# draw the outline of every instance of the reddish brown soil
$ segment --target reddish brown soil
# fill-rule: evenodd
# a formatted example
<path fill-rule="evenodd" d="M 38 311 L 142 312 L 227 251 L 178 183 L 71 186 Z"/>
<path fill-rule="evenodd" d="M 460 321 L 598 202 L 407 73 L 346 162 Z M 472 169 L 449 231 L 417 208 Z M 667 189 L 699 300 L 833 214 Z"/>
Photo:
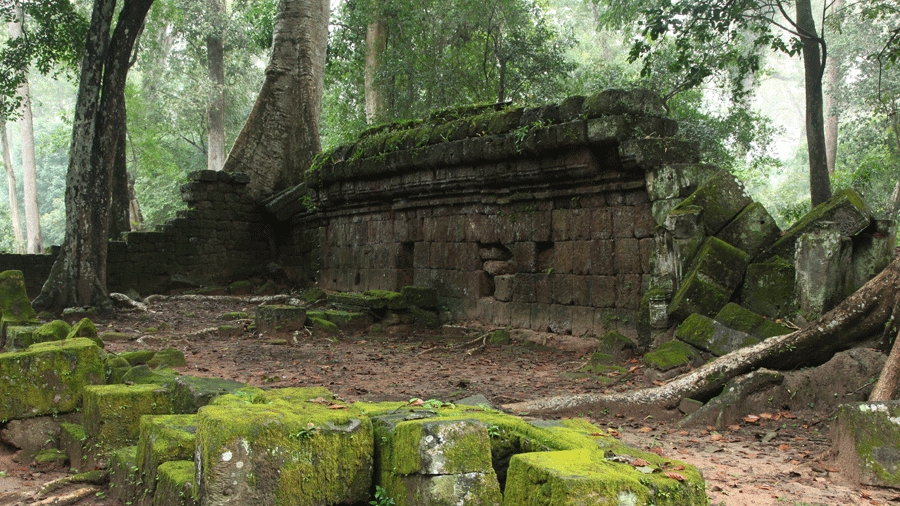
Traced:
<path fill-rule="evenodd" d="M 201 332 L 227 323 L 219 317 L 229 311 L 253 312 L 255 307 L 245 302 L 168 300 L 151 303 L 148 313 L 120 309 L 112 317 L 98 321 L 98 330 L 117 330 L 133 337 L 133 341 L 107 343 L 106 351 L 175 347 L 183 351 L 189 364 L 179 370 L 183 374 L 229 378 L 262 387 L 325 386 L 347 401 L 366 400 L 407 400 L 414 397 L 451 401 L 481 393 L 496 405 L 551 395 L 634 388 L 648 384 L 639 366 L 631 374 L 599 380 L 570 375 L 586 361 L 577 339 L 564 339 L 514 331 L 512 345 L 481 346 L 482 327 L 458 325 L 423 332 L 404 325 L 372 328 L 333 336 L 304 333 L 287 337 L 287 344 L 273 344 L 271 338 L 244 332 L 238 337 L 221 338 L 216 331 Z M 827 435 L 827 413 L 797 413 L 786 418 L 736 426 L 722 433 L 705 429 L 679 430 L 674 423 L 632 418 L 628 414 L 588 411 L 580 414 L 602 427 L 615 429 L 627 444 L 694 464 L 704 472 L 711 504 L 742 505 L 821 504 L 825 505 L 900 503 L 900 492 L 846 484 L 825 456 L 830 447 Z M 12 461 L 12 450 L 0 451 L 0 504 L 29 504 L 42 484 L 65 473 L 61 470 L 42 470 Z M 77 504 L 101 506 L 114 504 L 110 499 L 93 495 Z M 762 443 L 763 437 L 774 430 L 775 437 Z M 631 368 L 639 365 L 636 360 L 622 365 Z M 235 323 L 246 326 L 250 320 Z"/>

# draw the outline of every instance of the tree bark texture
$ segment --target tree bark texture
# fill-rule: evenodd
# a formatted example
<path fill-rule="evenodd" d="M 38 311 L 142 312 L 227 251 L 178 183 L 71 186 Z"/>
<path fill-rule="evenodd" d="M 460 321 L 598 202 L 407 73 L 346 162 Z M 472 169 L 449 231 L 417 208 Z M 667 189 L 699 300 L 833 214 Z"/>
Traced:
<path fill-rule="evenodd" d="M 825 94 L 824 98 L 825 116 L 825 135 L 826 155 L 829 175 L 834 174 L 836 166 L 836 157 L 838 144 L 839 124 L 838 100 L 841 83 L 841 69 L 832 52 L 825 73 Z M 843 8 L 843 0 L 835 0 L 831 8 L 833 13 Z"/>
<path fill-rule="evenodd" d="M 386 27 L 384 21 L 379 19 L 367 25 L 365 75 L 365 90 L 366 120 L 368 124 L 374 124 L 383 114 L 385 109 L 384 96 L 378 82 L 377 76 L 382 56 L 386 46 Z"/>
<path fill-rule="evenodd" d="M 121 135 L 115 153 L 111 184 L 111 197 L 109 219 L 109 230 L 108 235 L 110 240 L 121 240 L 124 233 L 131 231 L 129 181 L 129 176 L 127 168 L 127 132 Z M 121 103 L 121 108 L 125 107 L 124 98 Z M 121 110 L 120 114 L 124 117 L 125 112 Z"/>
<path fill-rule="evenodd" d="M 827 59 L 824 54 L 826 47 L 823 39 L 818 36 L 811 6 L 810 0 L 796 0 L 797 27 L 803 43 L 802 56 L 804 64 L 806 116 L 805 120 L 809 159 L 811 203 L 813 208 L 831 198 L 831 188 L 827 157 L 823 108 L 823 82 L 824 66 Z"/>
<path fill-rule="evenodd" d="M 685 398 L 704 400 L 717 396 L 729 380 L 762 367 L 779 370 L 788 370 L 803 366 L 815 366 L 826 362 L 837 352 L 874 337 L 892 337 L 896 323 L 887 323 L 900 321 L 900 258 L 891 264 L 881 273 L 834 309 L 803 329 L 784 336 L 773 337 L 753 346 L 742 348 L 714 360 L 661 386 L 614 394 L 580 394 L 547 398 L 505 405 L 505 409 L 517 412 L 543 412 L 564 411 L 592 406 L 640 409 L 644 407 L 666 410 L 674 408 Z"/>
<path fill-rule="evenodd" d="M 226 161 L 224 170 L 230 172 L 246 172 L 251 178 L 248 191 L 253 198 L 261 199 L 277 191 L 302 182 L 316 154 L 320 151 L 319 124 L 324 83 L 324 72 L 329 14 L 329 0 L 280 0 L 276 17 L 271 61 L 266 70 L 266 78 L 256 102 Z"/>
<path fill-rule="evenodd" d="M 0 150 L 2 150 L 2 159 L 6 174 L 8 186 L 8 191 L 10 211 L 10 217 L 14 233 L 15 247 L 15 251 L 18 255 L 24 253 L 24 243 L 21 219 L 19 212 L 16 178 L 10 154 L 6 124 L 5 120 L 0 117 Z"/>
<path fill-rule="evenodd" d="M 900 387 L 900 344 L 897 343 L 900 341 L 900 333 L 897 334 L 889 356 L 880 376 L 869 397 L 870 401 L 886 401 L 896 399 L 897 395 L 898 387 Z"/>
<path fill-rule="evenodd" d="M 224 92 L 225 82 L 225 68 L 223 35 L 226 11 L 224 0 L 208 0 L 208 9 L 211 22 L 211 32 L 206 36 L 207 54 L 207 69 L 211 88 L 207 112 L 208 144 L 208 170 L 222 170 L 225 160 L 225 96 Z"/>
<path fill-rule="evenodd" d="M 21 117 L 19 123 L 22 147 L 22 156 L 23 200 L 26 229 L 26 252 L 30 254 L 39 254 L 43 252 L 43 247 L 38 204 L 36 176 L 35 143 L 34 139 L 33 118 L 30 94 L 30 87 L 27 79 L 17 88 L 17 94 L 20 100 L 20 109 Z M 10 23 L 10 36 L 15 39 L 23 36 L 24 13 L 21 4 L 17 3 L 15 10 L 15 20 Z"/>
<path fill-rule="evenodd" d="M 116 0 L 95 0 L 82 65 L 73 126 L 73 137 L 66 185 L 66 233 L 61 251 L 40 294 L 34 303 L 35 307 L 56 309 L 72 306 L 95 306 L 105 308 L 110 306 L 106 285 L 106 266 L 112 173 L 120 141 L 125 125 L 124 88 L 133 46 L 153 0 L 125 0 L 113 34 L 109 35 Z"/>

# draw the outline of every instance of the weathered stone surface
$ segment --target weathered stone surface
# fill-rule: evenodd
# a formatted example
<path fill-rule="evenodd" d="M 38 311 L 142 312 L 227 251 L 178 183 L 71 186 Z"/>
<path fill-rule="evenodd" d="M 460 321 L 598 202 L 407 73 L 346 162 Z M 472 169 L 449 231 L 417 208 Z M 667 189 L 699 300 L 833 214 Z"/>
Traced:
<path fill-rule="evenodd" d="M 713 282 L 700 272 L 692 272 L 682 283 L 681 287 L 673 298 L 667 309 L 671 320 L 682 321 L 694 313 L 710 317 L 714 316 L 719 310 L 727 304 L 730 298 L 730 294 L 717 284 Z"/>
<path fill-rule="evenodd" d="M 766 259 L 776 255 L 786 259 L 795 259 L 795 247 L 796 243 L 802 235 L 816 228 L 816 224 L 822 222 L 833 222 L 842 236 L 847 237 L 855 236 L 869 226 L 872 213 L 868 206 L 854 190 L 846 189 L 837 192 L 827 201 L 818 206 L 787 230 L 780 239 L 762 253 L 760 259 Z"/>
<path fill-rule="evenodd" d="M 32 417 L 55 413 L 73 412 L 80 404 L 83 389 L 88 385 L 102 384 L 105 380 L 104 364 L 100 356 L 100 350 L 92 341 L 85 339 L 74 339 L 65 341 L 36 344 L 21 352 L 0 354 L 0 420 Z"/>
<path fill-rule="evenodd" d="M 183 367 L 187 364 L 184 353 L 176 348 L 167 348 L 157 351 L 154 355 L 147 363 L 148 366 L 155 368 L 162 366 L 175 367 Z"/>
<path fill-rule="evenodd" d="M 22 350 L 34 343 L 34 333 L 43 326 L 37 325 L 22 325 L 14 324 L 6 326 L 6 337 L 4 347 L 5 351 L 9 352 L 18 350 Z"/>
<path fill-rule="evenodd" d="M 138 441 L 141 415 L 167 414 L 171 412 L 171 408 L 168 390 L 152 383 L 142 385 L 105 385 L 85 387 L 82 406 L 84 427 L 90 441 L 100 455 L 106 454 L 112 449 L 132 445 Z"/>
<path fill-rule="evenodd" d="M 702 185 L 692 194 L 683 201 L 675 210 L 691 206 L 698 206 L 704 209 L 701 218 L 708 235 L 715 235 L 730 222 L 747 206 L 753 202 L 742 183 L 733 175 L 726 171 L 721 171 Z"/>
<path fill-rule="evenodd" d="M 648 171 L 646 175 L 647 190 L 650 200 L 654 202 L 669 199 L 684 198 L 695 192 L 698 188 L 716 174 L 719 169 L 713 165 L 703 164 L 672 164 L 656 167 Z"/>
<path fill-rule="evenodd" d="M 795 284 L 796 272 L 793 264 L 786 261 L 779 256 L 775 256 L 765 262 L 748 265 L 741 295 L 741 304 L 748 309 L 758 314 L 774 318 L 784 317 L 793 313 L 797 307 L 795 291 Z"/>
<path fill-rule="evenodd" d="M 241 382 L 219 378 L 209 378 L 189 376 L 179 376 L 174 382 L 171 389 L 172 407 L 174 413 L 181 414 L 195 414 L 199 408 L 208 404 L 216 397 L 230 393 L 247 386 Z"/>
<path fill-rule="evenodd" d="M 432 506 L 440 506 L 454 504 L 461 504 L 477 506 L 501 506 L 502 497 L 495 473 L 491 470 L 490 472 L 477 472 L 447 475 L 438 475 L 430 476 L 418 474 L 400 477 L 398 481 L 402 482 L 405 499 L 401 499 L 397 504 Z"/>
<path fill-rule="evenodd" d="M 771 216 L 762 204 L 753 201 L 737 217 L 717 234 L 719 238 L 745 252 L 752 258 L 779 238 L 781 231 Z"/>
<path fill-rule="evenodd" d="M 716 316 L 714 320 L 734 330 L 748 334 L 760 340 L 768 339 L 767 338 L 791 333 L 792 329 L 766 318 L 738 305 L 733 303 L 728 303 Z"/>
<path fill-rule="evenodd" d="M 713 319 L 697 314 L 692 314 L 676 329 L 675 337 L 695 347 L 709 352 L 716 356 L 721 356 L 743 347 L 758 343 L 759 339 L 747 333 L 732 329 Z"/>
<path fill-rule="evenodd" d="M 749 262 L 749 255 L 715 237 L 710 237 L 704 243 L 692 264 L 690 272 L 674 296 L 669 308 L 669 314 L 680 320 L 685 320 L 692 312 L 711 317 L 717 313 L 728 301 L 741 282 L 745 270 Z"/>
<path fill-rule="evenodd" d="M 54 417 L 45 416 L 21 420 L 10 420 L 0 431 L 0 441 L 20 450 L 14 457 L 14 461 L 28 465 L 39 451 L 59 447 L 60 429 L 61 424 L 73 420 L 74 415 L 63 415 Z"/>
<path fill-rule="evenodd" d="M 582 107 L 582 114 L 589 118 L 608 115 L 617 115 L 652 116 L 661 117 L 666 115 L 664 104 L 658 95 L 648 90 L 638 89 L 629 91 L 616 89 L 612 89 L 603 91 L 585 98 Z"/>
<path fill-rule="evenodd" d="M 784 379 L 783 373 L 762 368 L 727 382 L 722 393 L 708 402 L 702 407 L 683 419 L 678 425 L 685 427 L 699 427 L 714 426 L 722 431 L 726 426 L 737 423 L 745 416 L 751 413 L 747 406 L 757 407 L 752 396 L 768 391 L 771 387 L 781 384 Z"/>
<path fill-rule="evenodd" d="M 153 499 L 153 506 L 199 506 L 199 492 L 196 480 L 194 462 L 189 460 L 166 462 L 160 465 L 158 470 L 156 488 Z"/>
<path fill-rule="evenodd" d="M 328 410 L 328 404 L 337 402 L 329 391 L 321 388 L 292 388 L 265 392 L 258 389 L 247 389 L 218 398 L 198 411 L 197 450 L 196 454 L 201 504 L 205 505 L 286 504 L 309 506 L 324 504 L 351 504 L 368 500 L 372 479 L 373 440 L 371 421 L 353 408 Z M 325 404 L 314 403 L 320 396 Z"/>
<path fill-rule="evenodd" d="M 29 324 L 35 321 L 35 315 L 26 291 L 25 280 L 22 271 L 11 270 L 0 272 L 0 341 L 5 339 L 6 327 L 11 324 Z"/>
<path fill-rule="evenodd" d="M 166 462 L 188 460 L 193 460 L 196 444 L 197 420 L 196 415 L 162 415 L 160 416 L 143 416 L 140 421 L 140 435 L 137 443 L 136 464 L 139 470 L 138 476 L 143 485 L 142 489 L 138 495 L 136 504 L 143 505 L 153 504 L 157 483 L 158 466 Z"/>
<path fill-rule="evenodd" d="M 423 309 L 433 309 L 437 307 L 437 293 L 435 289 L 429 287 L 411 286 L 404 286 L 401 290 L 401 294 L 409 305 Z"/>
<path fill-rule="evenodd" d="M 515 274 L 515 267 L 512 263 L 504 261 L 486 261 L 484 264 L 484 269 L 486 273 L 492 276 Z"/>
<path fill-rule="evenodd" d="M 286 333 L 301 329 L 305 325 L 307 317 L 305 309 L 300 307 L 285 305 L 262 305 L 257 307 L 255 316 L 257 332 L 265 334 L 282 333 Z"/>
<path fill-rule="evenodd" d="M 70 470 L 71 469 L 79 473 L 87 470 L 87 456 L 86 452 L 87 438 L 83 425 L 72 423 L 61 423 L 60 428 L 59 448 L 68 456 Z"/>
<path fill-rule="evenodd" d="M 852 268 L 848 280 L 847 292 L 852 292 L 857 290 L 883 270 L 892 261 L 896 239 L 897 222 L 892 220 L 878 220 L 873 234 L 863 233 L 855 237 L 853 241 Z"/>
<path fill-rule="evenodd" d="M 852 241 L 844 236 L 836 223 L 820 221 L 810 227 L 797 239 L 795 260 L 797 301 L 800 312 L 808 321 L 816 320 L 821 315 L 833 308 L 846 297 L 846 278 L 852 264 Z"/>
<path fill-rule="evenodd" d="M 834 450 L 838 456 L 835 462 L 840 466 L 842 476 L 856 483 L 868 485 L 895 487 L 900 486 L 900 422 L 900 401 L 882 401 L 844 404 L 839 410 L 832 428 L 831 436 Z"/>
<path fill-rule="evenodd" d="M 661 371 L 667 371 L 681 367 L 697 365 L 703 361 L 696 349 L 681 341 L 675 340 L 663 344 L 653 351 L 644 355 L 643 360 L 647 365 Z"/>
<path fill-rule="evenodd" d="M 328 302 L 339 306 L 361 308 L 373 310 L 380 310 L 387 309 L 394 310 L 405 309 L 408 307 L 408 303 L 401 293 L 384 290 L 372 290 L 362 293 L 336 293 L 329 295 Z"/>
<path fill-rule="evenodd" d="M 110 497 L 122 504 L 133 502 L 135 498 L 139 496 L 143 486 L 140 480 L 139 472 L 136 463 L 136 446 L 129 446 L 117 449 L 111 452 L 108 466 L 110 473 Z"/>

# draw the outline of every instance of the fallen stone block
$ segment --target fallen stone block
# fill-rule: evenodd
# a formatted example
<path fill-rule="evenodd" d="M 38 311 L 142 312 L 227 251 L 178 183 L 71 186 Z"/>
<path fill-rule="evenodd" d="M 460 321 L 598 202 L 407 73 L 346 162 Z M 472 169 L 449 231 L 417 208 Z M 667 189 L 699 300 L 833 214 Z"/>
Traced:
<path fill-rule="evenodd" d="M 87 470 L 87 435 L 82 424 L 62 423 L 60 427 L 60 431 L 59 448 L 68 455 L 69 467 L 76 472 L 82 472 Z"/>
<path fill-rule="evenodd" d="M 35 332 L 42 327 L 39 325 L 8 325 L 6 328 L 6 337 L 4 347 L 5 351 L 10 352 L 25 349 L 35 342 L 34 337 Z"/>
<path fill-rule="evenodd" d="M 401 293 L 383 290 L 373 290 L 362 293 L 334 293 L 328 296 L 328 302 L 338 307 L 354 308 L 372 310 L 404 310 L 408 308 L 408 304 L 405 298 Z"/>
<path fill-rule="evenodd" d="M 140 433 L 140 420 L 142 415 L 153 415 L 170 414 L 171 408 L 168 389 L 152 384 L 134 385 L 111 385 L 89 386 L 84 389 L 83 402 L 83 423 L 90 442 L 97 451 L 94 457 L 100 460 L 113 449 L 136 444 Z"/>
<path fill-rule="evenodd" d="M 126 360 L 131 366 L 135 366 L 147 364 L 156 354 L 156 350 L 136 350 L 138 351 L 123 352 L 118 355 Z"/>
<path fill-rule="evenodd" d="M 24 276 L 21 271 L 12 270 L 0 272 L 0 341 L 5 339 L 7 326 L 13 324 L 34 324 L 36 315 L 26 291 Z"/>
<path fill-rule="evenodd" d="M 526 453 L 512 456 L 503 502 L 504 506 L 528 504 L 640 504 L 695 505 L 708 504 L 702 477 L 694 470 L 668 471 L 652 464 L 645 466 L 633 466 L 634 459 L 622 456 L 604 458 L 596 453 L 581 449 L 567 451 Z"/>
<path fill-rule="evenodd" d="M 746 207 L 737 217 L 717 234 L 720 239 L 745 252 L 752 258 L 778 239 L 782 231 L 762 204 L 754 202 Z"/>
<path fill-rule="evenodd" d="M 281 333 L 287 333 L 302 329 L 306 322 L 307 318 L 306 309 L 288 305 L 261 305 L 257 307 L 255 316 L 256 326 L 256 331 L 263 334 Z"/>
<path fill-rule="evenodd" d="M 741 295 L 741 304 L 748 309 L 758 314 L 774 318 L 784 317 L 792 314 L 796 309 L 795 281 L 796 273 L 793 263 L 788 262 L 777 255 L 762 263 L 750 264 L 747 269 Z"/>
<path fill-rule="evenodd" d="M 759 340 L 764 340 L 771 337 L 788 334 L 794 331 L 793 330 L 774 321 L 768 319 L 738 305 L 733 303 L 729 303 L 716 315 L 715 320 L 720 323 L 734 330 L 751 335 Z"/>
<path fill-rule="evenodd" d="M 855 292 L 887 267 L 893 259 L 896 240 L 897 222 L 892 220 L 877 220 L 872 233 L 862 233 L 853 239 L 852 267 L 848 279 L 847 292 Z"/>
<path fill-rule="evenodd" d="M 158 367 L 154 370 L 147 365 L 140 365 L 129 368 L 122 376 L 120 382 L 137 385 L 156 385 L 168 389 L 174 384 L 178 377 L 177 373 L 173 370 L 167 367 Z"/>
<path fill-rule="evenodd" d="M 872 213 L 869 207 L 853 189 L 846 189 L 835 193 L 829 200 L 821 204 L 807 214 L 785 232 L 780 239 L 761 254 L 760 260 L 764 260 L 776 255 L 788 260 L 795 259 L 795 247 L 798 240 L 802 235 L 814 229 L 817 223 L 824 222 L 833 222 L 843 237 L 852 237 L 864 230 L 870 225 Z"/>
<path fill-rule="evenodd" d="M 887 401 L 854 403 L 842 405 L 831 428 L 833 451 L 836 455 L 835 461 L 845 479 L 859 484 L 895 488 L 900 486 L 900 401 Z"/>
<path fill-rule="evenodd" d="M 440 317 L 436 311 L 421 309 L 414 307 L 410 309 L 410 317 L 411 315 L 413 325 L 419 328 L 440 328 Z"/>
<path fill-rule="evenodd" d="M 702 427 L 713 426 L 720 430 L 724 430 L 728 425 L 739 424 L 744 416 L 752 413 L 759 403 L 753 399 L 753 395 L 768 395 L 769 390 L 783 382 L 784 376 L 780 372 L 762 368 L 745 375 L 730 380 L 725 386 L 721 394 L 709 401 L 700 408 L 680 421 L 678 426 L 685 427 Z"/>
<path fill-rule="evenodd" d="M 28 464 L 39 451 L 59 447 L 60 431 L 61 424 L 67 421 L 71 421 L 77 416 L 73 415 L 47 416 L 18 420 L 10 420 L 0 431 L 0 440 L 9 445 L 19 450 L 12 459 L 16 462 Z"/>
<path fill-rule="evenodd" d="M 182 351 L 175 348 L 168 348 L 157 351 L 151 359 L 145 365 L 156 368 L 161 366 L 178 367 L 182 367 L 187 365 L 185 357 Z"/>
<path fill-rule="evenodd" d="M 753 202 L 742 183 L 733 175 L 726 171 L 721 171 L 702 185 L 692 194 L 683 201 L 675 210 L 689 206 L 698 206 L 704 209 L 701 218 L 708 235 L 715 235 L 734 219 L 739 213 Z"/>
<path fill-rule="evenodd" d="M 156 487 L 152 506 L 200 506 L 199 492 L 196 480 L 196 467 L 193 461 L 189 460 L 182 461 L 171 461 L 161 464 L 158 470 Z"/>
<path fill-rule="evenodd" d="M 673 164 L 656 167 L 646 173 L 647 190 L 650 200 L 654 202 L 669 199 L 685 198 L 689 196 L 717 173 L 719 169 L 713 165 L 705 164 Z"/>
<path fill-rule="evenodd" d="M 368 327 L 374 323 L 374 318 L 369 313 L 352 312 L 337 310 L 327 310 L 322 313 L 322 318 L 336 325 L 340 328 L 347 329 L 360 329 Z"/>
<path fill-rule="evenodd" d="M 134 499 L 141 496 L 145 483 L 141 482 L 136 459 L 136 446 L 127 446 L 112 451 L 109 457 L 110 486 L 109 491 L 110 498 L 117 501 L 121 504 L 135 504 Z"/>
<path fill-rule="evenodd" d="M 234 392 L 246 386 L 246 384 L 236 381 L 219 378 L 212 378 L 188 376 L 179 376 L 175 380 L 171 388 L 172 407 L 175 414 L 195 414 L 199 408 L 209 404 L 216 397 Z"/>
<path fill-rule="evenodd" d="M 759 339 L 744 332 L 732 329 L 713 319 L 697 314 L 691 314 L 676 330 L 676 338 L 695 347 L 709 352 L 716 356 L 721 356 L 740 348 L 758 343 Z"/>
<path fill-rule="evenodd" d="M 694 272 L 683 281 L 681 287 L 673 298 L 668 308 L 668 315 L 676 321 L 683 321 L 692 314 L 696 313 L 711 317 L 727 304 L 731 296 L 721 287 L 707 278 L 702 273 Z"/>
<path fill-rule="evenodd" d="M 143 486 L 136 499 L 138 505 L 148 505 L 153 503 L 157 483 L 158 467 L 165 462 L 176 461 L 193 460 L 196 446 L 197 419 L 196 415 L 163 415 L 161 416 L 143 416 L 140 421 L 140 436 L 137 444 L 136 463 L 139 469 L 139 477 Z"/>
<path fill-rule="evenodd" d="M 660 371 L 668 371 L 677 368 L 687 366 L 693 366 L 702 363 L 702 359 L 696 349 L 685 343 L 677 340 L 674 340 L 663 344 L 653 351 L 644 355 L 643 360 L 645 364 Z"/>
<path fill-rule="evenodd" d="M 105 382 L 104 362 L 100 357 L 100 349 L 91 341 L 84 338 L 63 341 L 35 344 L 24 351 L 0 354 L 0 420 L 5 420 L 71 412 L 80 406 L 82 391 L 87 385 L 97 385 Z"/>
<path fill-rule="evenodd" d="M 198 411 L 197 456 L 198 481 L 201 503 L 206 505 L 287 504 L 306 506 L 325 504 L 351 504 L 368 500 L 372 477 L 373 441 L 371 421 L 354 408 L 329 409 L 330 405 L 339 404 L 327 390 L 319 388 L 290 388 L 265 392 L 258 389 L 246 389 L 220 397 Z"/>
<path fill-rule="evenodd" d="M 710 237 L 704 243 L 691 266 L 690 272 L 674 296 L 669 308 L 669 313 L 681 322 L 693 313 L 712 317 L 726 304 L 740 284 L 749 261 L 749 256 L 744 252 L 715 237 Z"/>
<path fill-rule="evenodd" d="M 852 241 L 844 236 L 836 224 L 831 222 L 819 222 L 809 228 L 797 239 L 795 263 L 796 273 L 796 287 L 798 308 L 802 316 L 808 321 L 814 321 L 821 315 L 838 305 L 848 294 L 846 288 L 846 279 L 851 267 L 852 257 Z"/>

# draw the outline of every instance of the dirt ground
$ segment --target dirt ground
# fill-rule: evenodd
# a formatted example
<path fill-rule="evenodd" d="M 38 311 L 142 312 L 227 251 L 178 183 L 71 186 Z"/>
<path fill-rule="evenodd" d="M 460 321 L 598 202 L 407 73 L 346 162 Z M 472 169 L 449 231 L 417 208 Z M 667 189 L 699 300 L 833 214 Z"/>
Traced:
<path fill-rule="evenodd" d="M 134 340 L 107 343 L 106 351 L 115 352 L 138 349 L 175 347 L 183 351 L 189 364 L 179 370 L 183 374 L 235 379 L 258 387 L 324 386 L 346 400 L 408 400 L 414 397 L 452 401 L 480 393 L 497 405 L 553 395 L 637 388 L 649 384 L 637 359 L 624 364 L 633 372 L 601 381 L 573 374 L 586 360 L 575 339 L 513 331 L 513 344 L 480 346 L 485 329 L 476 326 L 450 325 L 431 331 L 416 330 L 406 325 L 376 326 L 356 332 L 330 336 L 301 334 L 284 345 L 246 331 L 236 337 L 220 338 L 214 328 L 225 323 L 220 316 L 229 311 L 246 311 L 252 315 L 256 305 L 234 300 L 185 301 L 172 299 L 150 303 L 148 311 L 118 310 L 112 316 L 98 321 L 98 330 L 126 332 Z M 757 423 L 731 427 L 722 433 L 707 429 L 680 430 L 674 423 L 635 418 L 626 413 L 588 411 L 576 414 L 617 433 L 629 445 L 690 463 L 703 470 L 711 505 L 831 505 L 900 503 L 900 491 L 846 484 L 826 456 L 829 449 L 827 413 L 780 413 L 762 417 Z M 47 482 L 65 475 L 63 469 L 40 469 L 13 460 L 14 448 L 1 448 L 0 453 L 0 504 L 40 504 L 33 495 Z M 80 505 L 105 506 L 115 504 L 100 491 L 90 489 Z M 59 495 L 85 486 L 79 485 L 50 494 Z M 235 322 L 246 327 L 250 320 Z"/>

